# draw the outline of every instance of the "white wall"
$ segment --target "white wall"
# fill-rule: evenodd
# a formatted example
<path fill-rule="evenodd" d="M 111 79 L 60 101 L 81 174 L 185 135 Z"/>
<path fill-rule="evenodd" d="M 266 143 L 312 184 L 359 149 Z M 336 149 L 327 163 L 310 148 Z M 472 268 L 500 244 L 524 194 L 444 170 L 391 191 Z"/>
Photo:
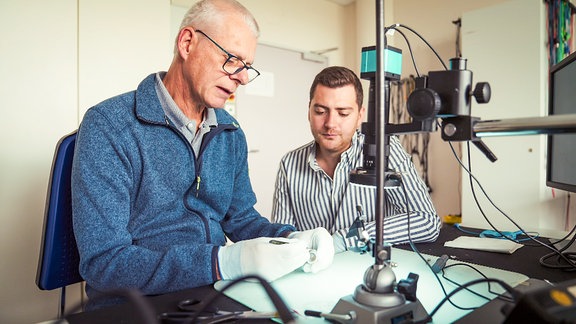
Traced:
<path fill-rule="evenodd" d="M 30 322 L 50 317 L 49 309 L 56 310 L 55 294 L 47 295 L 39 292 L 35 285 L 35 278 L 48 176 L 54 145 L 60 136 L 77 126 L 77 101 L 76 80 L 77 76 L 76 25 L 76 0 L 34 1 L 0 1 L 0 95 L 0 109 L 2 113 L 0 120 L 0 193 L 0 257 L 2 264 L 0 268 L 0 322 L 7 323 Z"/>
<path fill-rule="evenodd" d="M 394 23 L 401 23 L 412 28 L 425 38 L 438 53 L 445 63 L 456 54 L 456 45 L 457 27 L 451 22 L 461 18 L 464 12 L 502 1 L 503 0 L 479 1 L 439 0 L 428 1 L 407 0 L 395 2 Z M 429 151 L 429 179 L 433 190 L 431 195 L 439 215 L 460 214 L 462 209 L 460 188 L 462 179 L 458 164 L 448 144 L 441 139 L 441 133 L 437 131 L 431 135 Z M 415 36 L 407 32 L 418 67 L 421 74 L 426 74 L 430 71 L 442 70 L 442 66 L 427 46 Z M 400 38 L 395 45 L 404 49 L 403 69 L 405 76 L 416 74 L 408 55 L 408 51 L 404 41 Z M 460 152 L 460 143 L 453 143 L 456 151 Z"/>
<path fill-rule="evenodd" d="M 35 281 L 48 179 L 55 145 L 60 137 L 77 128 L 83 112 L 90 106 L 114 94 L 133 89 L 144 75 L 168 66 L 171 56 L 170 42 L 168 38 L 170 22 L 170 3 L 164 0 L 129 0 L 107 2 L 84 0 L 25 1 L 3 0 L 0 4 L 0 106 L 2 113 L 0 132 L 0 218 L 2 222 L 0 233 L 0 323 L 30 323 L 53 318 L 57 315 L 58 291 L 41 291 L 35 286 Z M 69 293 L 71 307 L 80 295 L 80 288 L 77 284 Z"/>
<path fill-rule="evenodd" d="M 480 105 L 472 101 L 472 113 L 484 120 L 517 117 L 540 116 L 546 111 L 545 91 L 546 75 L 541 69 L 546 41 L 543 35 L 545 22 L 543 12 L 534 10 L 534 5 L 542 7 L 542 0 L 495 0 L 473 1 L 449 0 L 400 0 L 394 2 L 394 22 L 408 25 L 418 32 L 434 47 L 445 62 L 456 54 L 456 26 L 451 22 L 468 14 L 469 22 L 463 21 L 462 33 L 469 33 L 463 36 L 463 57 L 468 59 L 468 67 L 474 74 L 474 83 L 481 81 L 491 82 L 492 98 L 491 103 Z M 566 193 L 556 189 L 556 198 L 552 200 L 551 189 L 545 186 L 544 144 L 545 136 L 519 136 L 484 139 L 500 160 L 492 164 L 471 145 L 474 173 L 486 187 L 488 193 L 504 211 L 530 228 L 539 228 L 542 234 L 557 235 L 553 230 L 564 230 L 565 224 L 573 224 L 576 211 L 573 204 L 570 212 L 571 218 L 567 220 L 561 215 L 565 211 Z M 484 228 L 489 227 L 477 211 L 470 192 L 467 175 L 462 173 L 447 143 L 441 139 L 439 131 L 432 135 L 429 151 L 430 166 L 429 175 L 433 190 L 432 199 L 440 215 L 465 213 L 463 217 L 464 224 Z M 409 39 L 421 74 L 443 68 L 425 45 L 413 35 Z M 404 49 L 403 76 L 415 73 L 402 37 L 393 36 L 398 39 L 393 45 Z M 511 225 L 484 200 L 481 206 L 505 229 L 511 229 Z M 515 4 L 514 14 L 507 15 L 502 19 L 505 23 L 496 23 L 501 9 Z M 469 27 L 472 22 L 483 29 L 481 38 L 476 37 L 474 33 L 481 33 Z M 494 5 L 497 9 L 491 14 L 481 16 L 482 11 L 488 12 Z M 466 145 L 455 144 L 457 151 L 465 150 Z"/>
<path fill-rule="evenodd" d="M 548 111 L 547 100 L 548 55 L 546 45 L 546 24 L 535 24 L 534 20 L 544 22 L 547 14 L 545 6 L 541 1 L 511 0 L 503 3 L 467 13 L 464 17 L 463 46 L 470 54 L 469 68 L 476 70 L 475 79 L 490 81 L 494 93 L 489 104 L 476 107 L 474 114 L 483 120 L 546 116 Z M 480 181 L 494 203 L 525 230 L 539 231 L 543 236 L 553 235 L 547 230 L 558 231 L 568 230 L 569 224 L 574 224 L 576 216 L 574 206 L 568 219 L 565 211 L 566 193 L 556 189 L 555 199 L 545 183 L 546 171 L 546 136 L 487 137 L 484 142 L 498 157 L 497 163 L 490 163 L 476 148 L 472 147 L 471 158 L 474 174 Z M 462 189 L 463 199 L 463 223 L 474 227 L 489 228 L 489 224 L 475 204 L 468 181 L 464 181 Z M 486 217 L 498 228 L 504 230 L 517 230 L 515 226 L 486 200 L 476 185 L 476 193 Z M 524 18 L 515 22 L 515 29 L 502 29 L 502 25 L 508 22 L 510 16 L 519 13 Z M 485 23 L 488 16 L 492 24 Z M 517 28 L 524 33 L 516 33 Z"/>

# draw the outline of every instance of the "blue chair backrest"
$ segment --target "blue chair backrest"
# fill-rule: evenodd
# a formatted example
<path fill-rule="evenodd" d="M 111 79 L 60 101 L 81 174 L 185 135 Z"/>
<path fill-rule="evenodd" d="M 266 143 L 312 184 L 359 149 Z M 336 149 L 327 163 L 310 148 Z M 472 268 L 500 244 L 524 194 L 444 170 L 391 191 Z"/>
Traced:
<path fill-rule="evenodd" d="M 39 258 L 36 281 L 37 286 L 43 290 L 51 290 L 64 287 L 68 285 L 83 281 L 79 273 L 79 256 L 75 238 L 73 233 L 71 197 L 71 173 L 76 135 L 76 131 L 63 137 L 57 144 L 50 175 L 46 202 L 42 244 Z"/>

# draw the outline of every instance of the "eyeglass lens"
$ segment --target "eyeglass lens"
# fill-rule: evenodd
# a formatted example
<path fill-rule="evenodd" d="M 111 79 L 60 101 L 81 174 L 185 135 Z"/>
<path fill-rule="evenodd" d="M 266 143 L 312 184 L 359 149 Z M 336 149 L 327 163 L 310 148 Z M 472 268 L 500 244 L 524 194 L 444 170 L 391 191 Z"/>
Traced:
<path fill-rule="evenodd" d="M 223 66 L 224 71 L 231 75 L 239 73 L 245 68 L 247 70 L 248 76 L 248 82 L 249 82 L 255 79 L 259 74 L 256 70 L 251 67 L 244 64 L 241 60 L 236 57 L 232 56 L 229 56 L 229 57 Z"/>

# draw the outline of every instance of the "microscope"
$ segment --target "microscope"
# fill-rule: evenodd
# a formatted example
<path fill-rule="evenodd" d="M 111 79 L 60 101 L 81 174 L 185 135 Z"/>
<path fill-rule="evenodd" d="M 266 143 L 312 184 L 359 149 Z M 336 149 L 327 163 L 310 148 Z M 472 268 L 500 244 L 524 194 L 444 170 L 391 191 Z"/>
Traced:
<path fill-rule="evenodd" d="M 362 48 L 361 78 L 370 81 L 368 100 L 368 117 L 361 130 L 365 137 L 363 152 L 363 165 L 350 174 L 350 182 L 377 186 L 376 209 L 376 237 L 368 251 L 372 251 L 376 262 L 365 271 L 362 285 L 358 285 L 352 295 L 342 297 L 332 310 L 331 314 L 352 314 L 357 323 L 406 323 L 431 321 L 430 317 L 416 296 L 418 275 L 410 272 L 409 277 L 398 282 L 390 265 L 391 255 L 391 247 L 383 243 L 383 213 L 386 209 L 386 187 L 396 187 L 401 185 L 401 176 L 388 169 L 389 143 L 389 135 L 436 131 L 438 118 L 443 118 L 442 133 L 444 140 L 472 140 L 492 161 L 497 159 L 478 137 L 473 139 L 473 126 L 477 119 L 470 117 L 470 106 L 472 96 L 479 103 L 487 103 L 490 98 L 490 87 L 488 83 L 478 83 L 472 91 L 472 72 L 466 69 L 466 60 L 461 58 L 451 59 L 450 70 L 444 71 L 430 72 L 428 76 L 418 77 L 416 81 L 416 89 L 408 96 L 407 107 L 413 122 L 402 124 L 388 124 L 390 82 L 400 79 L 402 60 L 401 50 L 386 45 L 385 30 L 383 26 L 383 0 L 376 3 L 377 23 L 377 46 Z M 361 223 L 357 228 L 363 228 Z"/>

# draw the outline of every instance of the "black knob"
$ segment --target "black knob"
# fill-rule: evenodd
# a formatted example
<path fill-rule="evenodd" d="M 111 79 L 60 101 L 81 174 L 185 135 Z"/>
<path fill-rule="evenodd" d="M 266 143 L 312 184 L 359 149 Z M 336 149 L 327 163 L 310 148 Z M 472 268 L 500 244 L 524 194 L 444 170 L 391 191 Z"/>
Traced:
<path fill-rule="evenodd" d="M 477 83 L 473 92 L 473 95 L 478 103 L 481 104 L 489 102 L 489 101 L 491 97 L 491 89 L 489 83 L 485 82 L 481 82 Z"/>

